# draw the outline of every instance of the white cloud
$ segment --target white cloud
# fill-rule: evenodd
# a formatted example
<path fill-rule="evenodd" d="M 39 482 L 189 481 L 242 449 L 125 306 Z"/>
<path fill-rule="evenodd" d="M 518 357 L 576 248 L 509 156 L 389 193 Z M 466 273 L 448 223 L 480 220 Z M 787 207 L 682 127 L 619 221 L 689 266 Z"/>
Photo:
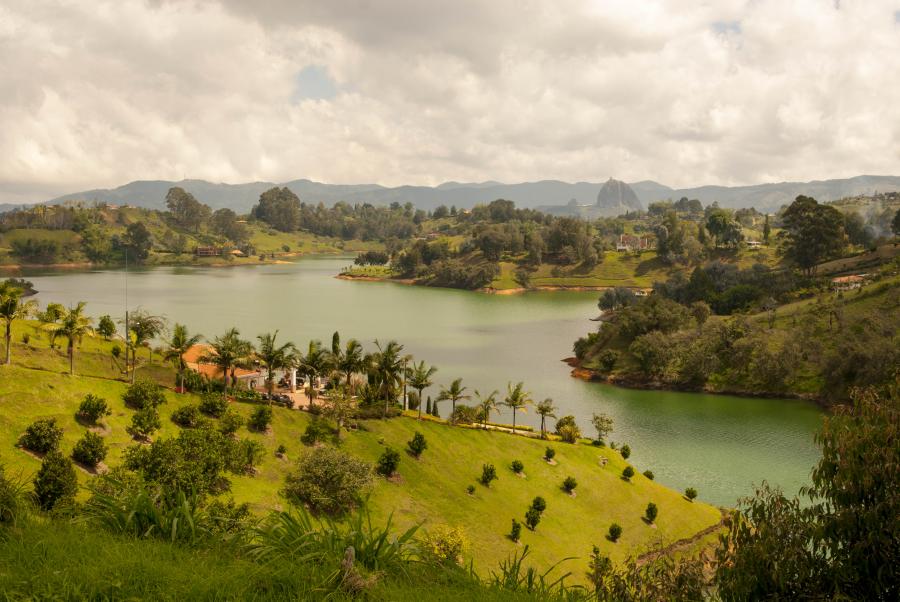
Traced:
<path fill-rule="evenodd" d="M 687 4 L 673 0 L 515 1 L 432 3 L 419 0 L 348 1 L 168 1 L 6 0 L 0 12 L 0 201 L 37 200 L 77 189 L 117 185 L 133 179 L 194 177 L 230 182 L 308 178 L 331 182 L 436 183 L 446 180 L 601 180 L 611 175 L 628 180 L 653 179 L 672 185 L 735 184 L 897 172 L 900 156 L 900 87 L 893 81 L 900 70 L 900 26 L 897 1 L 820 1 L 740 0 Z"/>

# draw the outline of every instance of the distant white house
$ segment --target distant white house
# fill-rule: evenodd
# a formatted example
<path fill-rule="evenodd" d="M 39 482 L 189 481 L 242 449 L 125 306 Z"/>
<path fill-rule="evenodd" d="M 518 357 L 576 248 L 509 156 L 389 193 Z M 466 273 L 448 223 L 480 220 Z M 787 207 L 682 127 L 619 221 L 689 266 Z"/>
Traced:
<path fill-rule="evenodd" d="M 628 234 L 621 234 L 617 243 L 616 250 L 619 251 L 624 251 L 647 250 L 655 248 L 654 240 L 648 236 L 639 236 Z"/>
<path fill-rule="evenodd" d="M 750 248 L 754 249 L 759 248 L 763 246 L 763 243 L 759 241 L 753 240 L 749 240 L 751 241 L 746 241 L 746 245 Z"/>

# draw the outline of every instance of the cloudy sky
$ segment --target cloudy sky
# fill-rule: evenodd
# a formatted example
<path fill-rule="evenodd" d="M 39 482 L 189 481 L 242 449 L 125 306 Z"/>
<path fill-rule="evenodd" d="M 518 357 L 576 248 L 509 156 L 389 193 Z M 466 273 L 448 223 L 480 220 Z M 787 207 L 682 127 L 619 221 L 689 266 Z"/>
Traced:
<path fill-rule="evenodd" d="M 453 3 L 423 0 L 110 0 L 0 0 L 0 202 L 34 201 L 81 189 L 114 186 L 136 179 L 199 178 L 227 182 L 305 178 L 334 183 L 435 184 L 445 181 L 605 180 L 609 175 L 629 181 L 652 179 L 674 186 L 750 183 L 900 173 L 900 0 L 457 0 Z"/>

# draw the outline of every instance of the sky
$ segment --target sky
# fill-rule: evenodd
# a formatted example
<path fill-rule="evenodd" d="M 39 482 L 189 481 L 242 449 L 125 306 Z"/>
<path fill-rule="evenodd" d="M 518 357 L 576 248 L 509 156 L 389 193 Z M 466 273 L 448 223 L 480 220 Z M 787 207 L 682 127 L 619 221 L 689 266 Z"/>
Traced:
<path fill-rule="evenodd" d="M 136 179 L 205 179 L 216 182 L 285 181 L 302 177 L 330 183 L 437 184 L 445 181 L 654 180 L 676 187 L 835 178 L 864 174 L 900 175 L 900 0 L 455 0 L 259 0 L 0 0 L 0 203 L 41 201 L 66 192 L 120 185 Z"/>

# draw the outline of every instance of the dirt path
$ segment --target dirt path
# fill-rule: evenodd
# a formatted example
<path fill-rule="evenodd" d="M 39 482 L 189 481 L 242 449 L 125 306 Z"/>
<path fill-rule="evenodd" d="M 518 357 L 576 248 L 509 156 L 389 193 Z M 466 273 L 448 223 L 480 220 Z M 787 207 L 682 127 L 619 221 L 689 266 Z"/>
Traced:
<path fill-rule="evenodd" d="M 639 566 L 655 560 L 664 555 L 669 555 L 675 552 L 683 550 L 690 547 L 704 537 L 720 529 L 725 527 L 726 514 L 723 512 L 719 522 L 696 533 L 692 536 L 688 538 L 680 539 L 660 549 L 654 550 L 637 557 L 637 563 Z"/>

